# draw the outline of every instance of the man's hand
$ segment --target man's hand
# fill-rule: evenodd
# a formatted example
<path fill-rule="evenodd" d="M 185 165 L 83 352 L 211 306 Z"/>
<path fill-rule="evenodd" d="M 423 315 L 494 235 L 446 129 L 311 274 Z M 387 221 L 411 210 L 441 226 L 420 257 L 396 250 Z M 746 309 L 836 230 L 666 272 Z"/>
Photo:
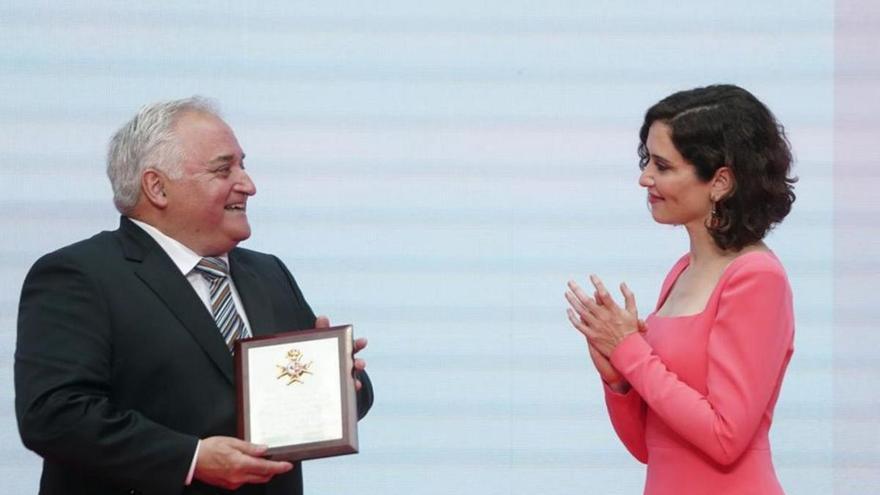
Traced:
<path fill-rule="evenodd" d="M 357 377 L 357 373 L 365 370 L 366 366 L 366 361 L 359 358 L 354 358 L 354 365 L 353 374 L 355 377 L 355 389 L 359 391 L 362 387 L 362 383 Z M 355 355 L 367 346 L 367 338 L 359 338 L 354 341 L 353 354 Z"/>
<path fill-rule="evenodd" d="M 216 436 L 201 440 L 197 456 L 194 474 L 194 478 L 208 484 L 231 490 L 236 489 L 246 483 L 259 484 L 268 482 L 273 476 L 290 471 L 293 467 L 292 463 L 272 461 L 261 458 L 267 450 L 267 446 L 254 444 L 232 437 Z"/>
<path fill-rule="evenodd" d="M 362 387 L 362 383 L 357 377 L 357 373 L 365 370 L 366 366 L 365 360 L 359 358 L 355 358 L 352 373 L 355 378 L 355 389 L 359 391 Z M 330 322 L 328 317 L 324 315 L 316 316 L 315 328 L 330 328 Z M 367 339 L 363 338 L 359 338 L 354 341 L 353 346 L 353 355 L 355 355 L 367 346 Z"/>

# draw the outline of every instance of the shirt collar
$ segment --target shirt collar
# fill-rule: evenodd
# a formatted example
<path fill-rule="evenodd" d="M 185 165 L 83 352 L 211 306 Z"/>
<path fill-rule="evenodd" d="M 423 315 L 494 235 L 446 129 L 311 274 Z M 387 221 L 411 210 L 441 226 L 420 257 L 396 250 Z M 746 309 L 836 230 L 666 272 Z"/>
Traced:
<path fill-rule="evenodd" d="M 142 221 L 132 218 L 128 218 L 135 224 L 142 229 L 155 240 L 185 277 L 195 268 L 202 257 L 177 240 L 168 236 L 155 227 Z M 228 264 L 228 253 L 216 257 L 223 259 Z"/>

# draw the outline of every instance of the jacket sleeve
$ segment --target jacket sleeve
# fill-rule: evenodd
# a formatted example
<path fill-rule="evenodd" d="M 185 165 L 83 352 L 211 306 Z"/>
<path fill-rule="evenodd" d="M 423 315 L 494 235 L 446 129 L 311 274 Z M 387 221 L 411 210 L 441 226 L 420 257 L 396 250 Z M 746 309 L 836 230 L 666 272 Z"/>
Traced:
<path fill-rule="evenodd" d="M 643 463 L 647 463 L 647 450 L 645 438 L 646 405 L 634 388 L 630 388 L 627 393 L 621 394 L 616 392 L 603 382 L 606 404 L 613 427 L 619 438 L 630 453 L 638 460 Z"/>
<path fill-rule="evenodd" d="M 793 324 L 790 290 L 783 271 L 762 266 L 745 265 L 730 276 L 722 290 L 708 341 L 708 365 L 705 395 L 694 389 L 669 370 L 640 334 L 629 335 L 612 353 L 611 360 L 655 414 L 677 433 L 720 464 L 731 464 L 739 458 L 752 439 L 783 374 L 792 350 Z"/>
<path fill-rule="evenodd" d="M 112 321 L 102 290 L 77 263 L 57 252 L 43 258 L 34 265 L 24 283 L 19 310 L 15 365 L 16 412 L 20 434 L 24 445 L 49 461 L 77 467 L 86 473 L 150 494 L 170 494 L 183 492 L 186 476 L 198 439 L 157 424 L 137 412 L 116 407 L 111 394 L 112 362 Z"/>

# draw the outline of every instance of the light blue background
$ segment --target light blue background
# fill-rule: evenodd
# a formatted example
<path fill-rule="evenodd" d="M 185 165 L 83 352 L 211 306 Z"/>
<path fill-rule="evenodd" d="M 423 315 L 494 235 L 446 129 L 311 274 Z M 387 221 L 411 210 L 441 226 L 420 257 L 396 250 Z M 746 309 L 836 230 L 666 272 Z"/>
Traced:
<path fill-rule="evenodd" d="M 611 285 L 624 280 L 634 289 L 643 315 L 651 310 L 665 272 L 688 247 L 684 230 L 654 225 L 637 182 L 636 134 L 646 107 L 675 90 L 728 81 L 753 90 L 785 124 L 797 157 L 798 199 L 792 214 L 768 239 L 788 269 L 798 306 L 796 351 L 778 404 L 772 436 L 777 472 L 790 494 L 826 494 L 832 491 L 833 154 L 834 6 L 831 1 L 664 2 L 558 1 L 213 2 L 0 1 L 0 165 L 2 172 L 0 267 L 0 475 L 8 493 L 36 493 L 40 460 L 21 446 L 15 426 L 11 369 L 18 295 L 25 272 L 38 255 L 118 224 L 103 167 L 108 137 L 145 102 L 199 94 L 217 98 L 243 146 L 259 193 L 248 205 L 254 235 L 244 246 L 278 254 L 294 272 L 313 308 L 371 340 L 365 355 L 378 397 L 372 412 L 360 425 L 361 454 L 306 463 L 307 493 L 411 494 L 641 493 L 645 469 L 627 454 L 607 422 L 601 391 L 581 338 L 565 320 L 564 281 L 596 271 Z"/>

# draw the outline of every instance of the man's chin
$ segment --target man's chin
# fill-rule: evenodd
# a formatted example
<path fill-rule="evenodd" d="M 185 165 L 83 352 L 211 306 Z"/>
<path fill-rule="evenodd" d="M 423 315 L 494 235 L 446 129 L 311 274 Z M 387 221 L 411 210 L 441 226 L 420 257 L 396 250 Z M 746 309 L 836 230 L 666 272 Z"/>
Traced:
<path fill-rule="evenodd" d="M 243 241 L 247 239 L 251 236 L 251 231 L 250 226 L 246 224 L 242 227 L 238 228 L 234 234 L 231 237 L 235 240 L 236 244 Z"/>

